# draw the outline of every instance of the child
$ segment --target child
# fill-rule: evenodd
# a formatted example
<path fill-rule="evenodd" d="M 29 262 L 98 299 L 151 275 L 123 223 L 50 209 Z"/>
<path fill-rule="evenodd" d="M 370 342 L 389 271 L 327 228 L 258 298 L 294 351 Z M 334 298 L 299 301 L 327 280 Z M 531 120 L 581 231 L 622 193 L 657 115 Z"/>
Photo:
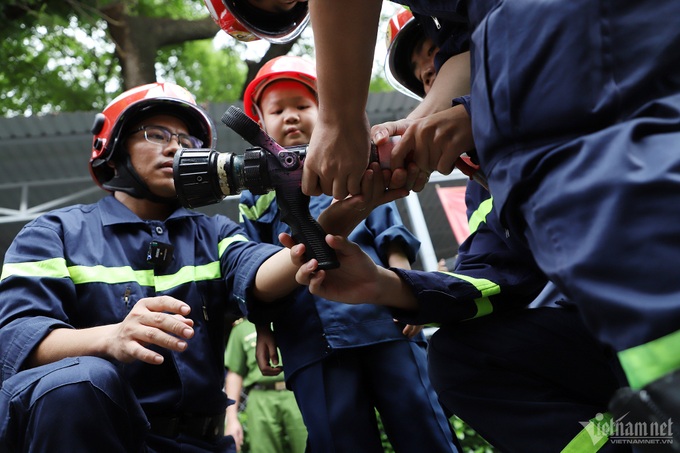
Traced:
<path fill-rule="evenodd" d="M 347 306 L 313 296 L 303 287 L 294 299 L 282 303 L 249 305 L 249 316 L 258 325 L 258 342 L 262 325 L 273 321 L 275 338 L 285 363 L 287 384 L 294 392 L 308 430 L 311 452 L 383 452 L 375 412 L 378 411 L 389 440 L 397 451 L 456 452 L 450 425 L 437 400 L 426 372 L 426 356 L 421 332 L 412 338 L 413 329 L 395 323 L 388 310 L 373 305 Z M 316 75 L 313 64 L 298 57 L 283 56 L 268 62 L 246 89 L 244 101 L 246 113 L 260 124 L 276 141 L 285 146 L 306 144 L 315 125 L 318 112 L 316 100 Z M 350 234 L 379 265 L 409 268 L 418 247 L 417 239 L 402 225 L 396 206 L 392 203 L 377 208 Z M 277 234 L 290 231 L 281 221 L 275 198 L 271 194 L 257 197 L 244 191 L 241 198 L 241 214 L 244 228 L 254 239 L 278 244 Z M 274 372 L 265 359 L 277 359 L 274 346 L 262 344 L 258 356 L 263 371 Z M 329 196 L 311 198 L 310 209 L 314 216 L 332 202 Z M 409 417 L 402 413 L 406 407 Z"/>

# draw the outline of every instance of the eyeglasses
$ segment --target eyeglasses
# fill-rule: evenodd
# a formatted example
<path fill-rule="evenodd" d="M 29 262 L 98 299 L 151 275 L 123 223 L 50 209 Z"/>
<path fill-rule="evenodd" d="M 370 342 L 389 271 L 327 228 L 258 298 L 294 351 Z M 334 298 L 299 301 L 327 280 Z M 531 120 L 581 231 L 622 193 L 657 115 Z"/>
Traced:
<path fill-rule="evenodd" d="M 190 135 L 181 133 L 177 134 L 173 133 L 165 127 L 149 125 L 150 126 L 143 126 L 132 133 L 136 133 L 142 131 L 144 132 L 144 137 L 148 142 L 164 146 L 168 145 L 172 139 L 176 135 L 178 144 L 183 148 L 200 148 L 203 144 L 202 140 Z"/>

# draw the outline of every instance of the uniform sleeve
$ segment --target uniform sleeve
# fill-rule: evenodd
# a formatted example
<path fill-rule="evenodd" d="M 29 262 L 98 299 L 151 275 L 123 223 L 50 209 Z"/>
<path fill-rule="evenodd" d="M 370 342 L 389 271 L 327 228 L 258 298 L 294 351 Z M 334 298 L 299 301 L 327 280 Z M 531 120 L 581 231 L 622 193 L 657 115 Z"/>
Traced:
<path fill-rule="evenodd" d="M 470 34 L 466 23 L 449 23 L 442 23 L 437 38 L 433 40 L 437 43 L 439 49 L 435 57 L 435 69 L 437 73 L 442 65 L 451 57 L 470 50 Z"/>
<path fill-rule="evenodd" d="M 266 249 L 273 250 L 267 257 L 279 251 L 281 247 L 277 239 L 278 231 L 278 210 L 274 190 L 263 195 L 256 196 L 248 191 L 242 191 L 239 203 L 240 223 L 245 234 L 253 242 L 258 243 Z M 252 287 L 257 269 L 252 270 L 252 283 L 245 283 L 245 291 L 239 291 L 237 298 L 242 312 L 253 324 L 269 324 L 277 317 L 281 310 L 285 310 L 294 300 L 293 294 L 274 303 L 264 303 L 249 295 Z M 258 267 L 263 262 L 266 258 L 258 263 Z"/>
<path fill-rule="evenodd" d="M 387 254 L 390 244 L 397 243 L 401 245 L 408 258 L 411 263 L 415 262 L 417 253 L 420 247 L 420 242 L 404 224 L 398 210 L 396 203 L 392 202 L 377 207 L 371 213 L 365 221 L 365 227 L 373 234 L 375 247 L 380 258 L 383 263 L 388 263 Z"/>
<path fill-rule="evenodd" d="M 59 227 L 40 220 L 32 222 L 25 226 L 13 241 L 6 254 L 0 279 L 0 324 L 0 381 L 4 381 L 21 370 L 28 356 L 49 332 L 57 328 L 71 328 L 65 305 L 77 298 L 74 284 L 70 277 L 63 251 L 63 242 Z"/>
<path fill-rule="evenodd" d="M 257 300 L 252 294 L 256 275 L 261 265 L 270 257 L 281 250 L 282 246 L 256 242 L 250 238 L 242 227 L 227 218 L 223 218 L 220 228 L 219 254 L 222 271 L 227 287 L 244 315 L 248 316 L 248 308 L 250 304 Z"/>
<path fill-rule="evenodd" d="M 470 94 L 455 98 L 452 101 L 452 106 L 461 105 L 465 108 L 467 113 L 471 116 L 471 97 Z"/>
<path fill-rule="evenodd" d="M 453 323 L 490 314 L 496 311 L 514 310 L 526 307 L 541 291 L 547 283 L 545 275 L 540 271 L 528 252 L 524 253 L 507 242 L 501 233 L 502 229 L 492 210 L 491 198 L 485 198 L 468 199 L 471 234 L 459 248 L 455 269 L 451 272 L 422 272 L 393 269 L 411 288 L 418 300 L 419 308 L 418 313 L 409 313 L 398 310 L 394 311 L 394 316 L 402 321 L 417 324 L 430 323 Z M 474 202 L 477 209 L 469 205 Z"/>

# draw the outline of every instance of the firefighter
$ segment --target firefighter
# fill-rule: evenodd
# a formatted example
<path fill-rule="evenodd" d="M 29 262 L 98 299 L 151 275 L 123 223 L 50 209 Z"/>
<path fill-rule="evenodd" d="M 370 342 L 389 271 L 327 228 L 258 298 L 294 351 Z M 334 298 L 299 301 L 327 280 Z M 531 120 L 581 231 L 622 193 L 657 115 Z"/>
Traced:
<path fill-rule="evenodd" d="M 507 235 L 531 253 L 540 268 L 578 308 L 587 328 L 599 342 L 616 350 L 628 383 L 610 405 L 619 418 L 631 411 L 631 421 L 650 419 L 663 423 L 680 416 L 679 406 L 670 402 L 680 386 L 680 283 L 671 264 L 680 253 L 680 230 L 674 220 L 680 213 L 680 155 L 676 150 L 680 135 L 680 58 L 680 29 L 673 20 L 680 14 L 680 3 L 673 0 L 652 1 L 626 0 L 613 3 L 518 1 L 427 1 L 408 2 L 413 12 L 451 19 L 469 20 L 472 62 L 472 88 L 468 104 L 474 139 L 467 147 L 426 146 L 432 141 L 403 141 L 394 148 L 391 161 L 396 168 L 410 155 L 421 171 L 451 172 L 457 154 L 475 148 L 494 198 L 494 206 Z M 309 146 L 302 187 L 305 194 L 330 193 L 339 198 L 361 192 L 357 182 L 368 157 L 370 136 L 364 114 L 373 49 L 368 43 L 375 37 L 381 2 L 349 0 L 343 3 L 321 2 L 311 8 L 319 76 L 320 119 Z M 429 138 L 451 144 L 456 140 L 453 117 L 444 130 L 430 127 Z M 329 24 L 347 23 L 344 40 L 338 40 Z M 449 113 L 463 115 L 468 111 L 463 104 Z M 355 15 L 355 8 L 362 8 L 363 15 Z M 653 404 L 644 398 L 654 394 Z M 677 429 L 673 438 L 680 443 Z M 342 108 L 334 108 L 343 99 Z"/>
<path fill-rule="evenodd" d="M 249 241 L 240 226 L 224 216 L 209 216 L 180 207 L 173 180 L 173 157 L 179 148 L 214 148 L 217 135 L 212 121 L 187 90 L 173 83 L 155 83 L 132 88 L 116 98 L 95 118 L 89 166 L 95 183 L 110 193 L 94 204 L 69 206 L 49 212 L 28 223 L 15 238 L 7 252 L 0 279 L 0 381 L 0 451 L 157 452 L 235 452 L 233 438 L 223 435 L 225 409 L 229 402 L 223 390 L 225 371 L 223 367 L 225 312 L 239 312 L 239 305 L 254 297 L 265 301 L 286 298 L 297 286 L 288 251 L 277 246 Z M 325 211 L 319 222 L 330 231 L 349 214 L 359 217 L 353 199 Z"/>
<path fill-rule="evenodd" d="M 470 181 L 466 189 L 466 201 L 471 235 L 460 247 L 455 267 L 443 273 L 414 273 L 405 277 L 420 295 L 413 310 L 393 309 L 393 316 L 406 322 L 433 322 L 441 326 L 430 340 L 428 351 L 429 372 L 440 400 L 446 409 L 468 423 L 490 443 L 504 452 L 591 451 L 629 451 L 629 446 L 607 443 L 607 435 L 602 435 L 596 442 L 586 433 L 595 431 L 597 416 L 608 421 L 607 404 L 623 379 L 620 367 L 613 352 L 596 341 L 585 327 L 576 308 L 548 282 L 529 254 L 525 253 L 508 239 L 494 211 L 491 194 L 476 182 Z M 401 88 L 413 87 L 415 92 L 428 94 L 431 88 L 417 79 L 418 67 L 408 63 L 416 59 L 417 46 L 399 46 L 401 32 L 407 29 L 408 43 L 418 42 L 423 36 L 407 28 L 412 21 L 396 22 L 393 18 L 387 36 L 393 36 L 387 59 L 393 68 L 413 71 L 410 78 L 403 72 L 392 79 L 413 82 Z M 436 296 L 426 289 L 446 286 L 455 301 Z M 396 23 L 403 23 L 401 29 L 392 26 Z"/>

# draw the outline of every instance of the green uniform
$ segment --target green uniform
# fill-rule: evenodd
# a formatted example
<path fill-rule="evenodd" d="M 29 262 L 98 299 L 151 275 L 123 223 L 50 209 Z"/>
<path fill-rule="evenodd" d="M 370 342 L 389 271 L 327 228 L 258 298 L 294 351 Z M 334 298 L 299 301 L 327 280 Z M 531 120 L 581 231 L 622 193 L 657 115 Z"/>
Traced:
<path fill-rule="evenodd" d="M 247 416 L 247 433 L 251 453 L 276 453 L 281 452 L 304 453 L 306 444 L 307 432 L 293 393 L 286 389 L 283 373 L 277 376 L 263 376 L 256 362 L 256 332 L 254 324 L 246 320 L 242 320 L 235 325 L 230 334 L 225 353 L 225 367 L 231 372 L 236 373 L 243 377 L 243 387 L 249 391 L 245 412 Z"/>

